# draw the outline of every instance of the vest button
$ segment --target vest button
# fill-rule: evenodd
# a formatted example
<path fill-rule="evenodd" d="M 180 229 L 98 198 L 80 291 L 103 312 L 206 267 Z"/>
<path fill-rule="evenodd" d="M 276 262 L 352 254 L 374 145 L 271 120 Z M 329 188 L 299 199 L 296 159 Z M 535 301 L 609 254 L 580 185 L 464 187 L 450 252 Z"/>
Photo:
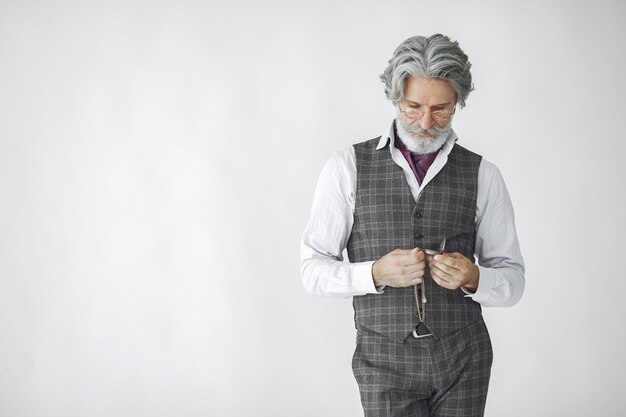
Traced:
<path fill-rule="evenodd" d="M 421 212 L 416 212 L 415 215 L 416 218 L 421 218 L 422 216 Z"/>
<path fill-rule="evenodd" d="M 415 239 L 419 239 L 423 237 L 423 234 L 419 233 L 421 232 L 416 232 L 414 236 L 415 236 Z"/>

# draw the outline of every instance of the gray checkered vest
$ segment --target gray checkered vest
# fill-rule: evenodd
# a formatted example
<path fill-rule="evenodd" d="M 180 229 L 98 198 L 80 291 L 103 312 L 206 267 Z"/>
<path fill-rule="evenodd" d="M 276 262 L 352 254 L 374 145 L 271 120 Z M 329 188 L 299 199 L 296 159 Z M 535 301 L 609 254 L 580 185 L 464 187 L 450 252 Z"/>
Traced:
<path fill-rule="evenodd" d="M 388 146 L 394 146 L 391 141 L 384 149 L 376 150 L 379 138 L 354 145 L 356 158 L 357 180 L 353 229 L 347 245 L 348 256 L 351 262 L 375 261 L 395 249 L 410 249 L 416 247 L 437 249 L 442 239 L 447 237 L 445 252 L 458 252 L 474 261 L 476 199 L 477 195 L 477 178 L 481 156 L 455 144 L 444 167 L 420 193 L 417 203 L 413 198 L 402 169 L 392 160 Z M 414 287 L 396 288 L 386 286 L 383 294 L 370 294 L 354 297 L 355 325 L 380 333 L 397 342 L 401 342 L 409 335 L 419 322 L 414 291 Z M 427 298 L 425 323 L 436 338 L 440 337 L 476 321 L 481 315 L 481 306 L 466 295 L 461 289 L 453 290 L 446 289 L 433 282 L 428 266 L 425 273 L 425 285 Z"/>

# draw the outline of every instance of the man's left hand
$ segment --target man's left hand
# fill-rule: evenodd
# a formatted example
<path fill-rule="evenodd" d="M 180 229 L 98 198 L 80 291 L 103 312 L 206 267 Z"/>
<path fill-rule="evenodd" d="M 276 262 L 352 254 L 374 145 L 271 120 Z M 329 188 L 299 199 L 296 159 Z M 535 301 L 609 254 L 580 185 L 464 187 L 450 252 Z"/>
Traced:
<path fill-rule="evenodd" d="M 451 253 L 440 254 L 433 256 L 426 256 L 429 263 L 432 277 L 437 284 L 447 289 L 454 290 L 463 287 L 470 292 L 474 292 L 478 289 L 479 275 L 479 267 L 461 254 L 457 252 Z"/>

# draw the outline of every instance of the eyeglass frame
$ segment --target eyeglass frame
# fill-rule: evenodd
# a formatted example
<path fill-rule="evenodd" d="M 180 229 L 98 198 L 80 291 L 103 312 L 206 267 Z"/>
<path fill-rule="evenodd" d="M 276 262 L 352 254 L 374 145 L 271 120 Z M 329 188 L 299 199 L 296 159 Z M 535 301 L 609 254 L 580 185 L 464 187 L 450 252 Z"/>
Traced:
<path fill-rule="evenodd" d="M 436 122 L 440 123 L 447 122 L 456 111 L 456 102 L 451 109 L 444 109 L 433 111 L 431 111 L 431 116 Z M 409 109 L 402 110 L 401 106 L 399 101 L 397 104 L 399 111 L 405 115 L 408 119 L 413 120 L 420 120 L 425 116 L 425 112 L 412 107 L 407 108 Z M 412 110 L 416 112 L 416 116 L 411 117 L 407 114 L 407 110 Z M 435 114 L 438 112 L 445 114 L 444 118 Z"/>

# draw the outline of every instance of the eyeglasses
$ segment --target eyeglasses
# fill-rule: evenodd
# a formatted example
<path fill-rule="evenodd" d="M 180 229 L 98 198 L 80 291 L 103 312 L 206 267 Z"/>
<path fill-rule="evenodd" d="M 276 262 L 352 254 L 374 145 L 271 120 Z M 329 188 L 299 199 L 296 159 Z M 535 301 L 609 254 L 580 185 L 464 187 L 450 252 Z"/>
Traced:
<path fill-rule="evenodd" d="M 446 122 L 455 112 L 455 106 L 450 109 L 443 109 L 432 111 L 431 115 L 434 120 L 438 122 Z M 423 110 L 415 108 L 409 107 L 403 110 L 398 103 L 398 107 L 401 113 L 404 113 L 408 119 L 417 120 L 421 119 L 425 113 Z"/>

